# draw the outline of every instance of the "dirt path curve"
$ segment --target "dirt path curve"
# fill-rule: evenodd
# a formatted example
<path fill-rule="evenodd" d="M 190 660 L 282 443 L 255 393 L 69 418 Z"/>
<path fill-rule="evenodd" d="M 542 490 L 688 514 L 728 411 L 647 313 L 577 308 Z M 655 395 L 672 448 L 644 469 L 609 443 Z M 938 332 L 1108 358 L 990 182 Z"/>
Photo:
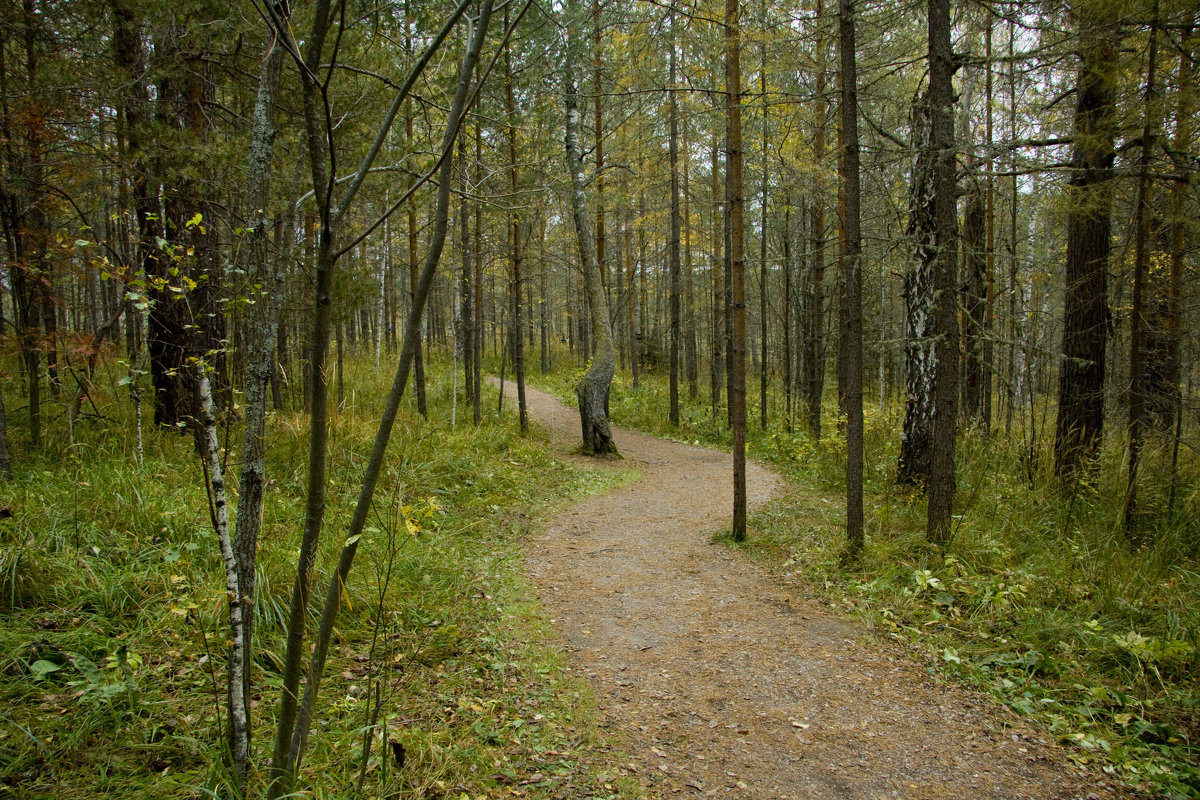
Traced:
<path fill-rule="evenodd" d="M 529 574 L 577 670 L 592 681 L 603 724 L 617 731 L 632 762 L 622 766 L 636 775 L 651 797 L 789 798 L 1100 798 L 1120 796 L 1071 768 L 1059 748 L 1044 742 L 1010 713 L 983 698 L 935 684 L 922 668 L 889 649 L 864 642 L 866 631 L 789 594 L 738 553 L 710 543 L 711 533 L 727 523 L 731 511 L 730 456 L 617 429 L 613 434 L 625 459 L 618 467 L 639 469 L 644 477 L 616 491 L 583 500 L 552 521 L 529 545 Z M 555 445 L 565 456 L 578 440 L 578 414 L 532 388 L 527 393 L 532 417 L 552 430 Z M 752 464 L 747 473 L 751 504 L 761 504 L 784 489 L 777 475 Z"/>

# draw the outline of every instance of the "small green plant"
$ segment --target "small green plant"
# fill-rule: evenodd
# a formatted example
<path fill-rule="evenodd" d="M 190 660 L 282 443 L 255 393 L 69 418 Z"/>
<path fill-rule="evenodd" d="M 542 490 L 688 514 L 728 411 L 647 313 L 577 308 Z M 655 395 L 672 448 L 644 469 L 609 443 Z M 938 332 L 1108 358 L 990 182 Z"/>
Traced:
<path fill-rule="evenodd" d="M 81 702 L 101 704 L 111 703 L 119 699 L 127 702 L 129 710 L 136 710 L 139 704 L 140 692 L 134 674 L 143 665 L 141 656 L 128 650 L 124 645 L 118 645 L 112 653 L 105 656 L 102 668 L 86 657 L 76 653 L 68 653 L 67 656 L 71 663 L 82 676 L 81 680 L 68 681 L 66 685 L 76 689 L 76 695 Z"/>

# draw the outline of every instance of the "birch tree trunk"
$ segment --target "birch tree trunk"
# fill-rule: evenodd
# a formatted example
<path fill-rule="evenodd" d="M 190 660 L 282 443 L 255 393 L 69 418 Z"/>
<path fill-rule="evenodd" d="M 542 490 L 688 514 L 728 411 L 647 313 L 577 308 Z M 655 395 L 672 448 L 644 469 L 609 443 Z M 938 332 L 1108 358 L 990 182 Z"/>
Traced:
<path fill-rule="evenodd" d="M 275 373 L 275 359 L 279 281 L 278 261 L 272 261 L 268 248 L 270 185 L 270 169 L 273 155 L 274 125 L 274 97 L 281 74 L 284 51 L 277 43 L 277 35 L 271 29 L 266 40 L 267 55 L 262 65 L 254 110 L 248 182 L 249 232 L 244 250 L 246 262 L 243 266 L 249 286 L 262 286 L 259 295 L 246 311 L 244 329 L 247 345 L 244 398 L 244 423 L 236 525 L 232 544 L 236 565 L 240 616 L 242 621 L 241 686 L 235 690 L 232 664 L 229 675 L 231 692 L 241 691 L 243 708 L 250 709 L 250 667 L 252 657 L 256 551 L 262 516 L 265 476 L 264 457 L 267 390 Z M 234 770 L 239 782 L 244 783 L 249 763 L 234 761 Z M 247 715 L 245 726 L 247 742 L 251 735 L 252 721 Z M 281 20 L 286 12 L 281 4 L 275 3 L 276 14 Z M 231 741 L 231 753 L 238 753 L 237 744 Z M 237 729 L 231 717 L 231 732 Z"/>
<path fill-rule="evenodd" d="M 197 448 L 200 452 L 208 485 L 212 526 L 217 536 L 224 569 L 230 628 L 227 692 L 231 759 L 239 789 L 243 790 L 250 761 L 250 729 L 245 689 L 247 679 L 244 673 L 247 668 L 246 637 L 243 627 L 245 605 L 240 590 L 238 558 L 229 534 L 227 498 L 212 393 L 206 364 L 200 362 L 189 368 L 195 371 L 195 405 L 200 415 L 194 427 Z"/>
<path fill-rule="evenodd" d="M 912 144 L 916 157 L 909 188 L 909 219 L 907 232 L 914 246 L 914 258 L 904 276 L 904 295 L 906 312 L 905 365 L 905 415 L 897 473 L 897 483 L 923 487 L 928 477 L 933 434 L 933 403 L 934 367 L 933 350 L 935 249 L 934 155 L 931 151 L 931 114 L 929 93 L 924 92 L 913 107 Z"/>

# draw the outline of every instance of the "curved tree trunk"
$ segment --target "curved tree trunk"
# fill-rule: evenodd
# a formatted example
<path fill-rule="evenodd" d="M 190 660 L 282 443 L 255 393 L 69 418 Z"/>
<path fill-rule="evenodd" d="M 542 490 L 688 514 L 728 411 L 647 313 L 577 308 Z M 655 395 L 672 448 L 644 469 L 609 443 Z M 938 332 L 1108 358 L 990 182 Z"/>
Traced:
<path fill-rule="evenodd" d="M 611 326 L 606 299 L 601 284 L 591 221 L 588 215 L 582 159 L 579 140 L 580 115 L 576 75 L 578 52 L 581 46 L 579 26 L 583 20 L 577 0 L 573 0 L 566 5 L 568 33 L 564 74 L 564 100 L 566 112 L 565 154 L 571 181 L 571 202 L 584 281 L 584 288 L 591 314 L 591 337 L 594 353 L 591 365 L 576 387 L 584 452 L 596 455 L 616 454 L 606 410 L 608 396 L 615 368 L 615 357 Z"/>

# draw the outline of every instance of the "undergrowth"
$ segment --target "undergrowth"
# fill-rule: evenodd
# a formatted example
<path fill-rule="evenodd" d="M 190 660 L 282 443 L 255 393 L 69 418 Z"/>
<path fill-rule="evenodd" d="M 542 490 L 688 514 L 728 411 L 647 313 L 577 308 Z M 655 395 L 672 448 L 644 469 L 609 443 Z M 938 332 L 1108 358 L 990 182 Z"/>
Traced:
<path fill-rule="evenodd" d="M 785 580 L 839 610 L 867 617 L 881 635 L 917 649 L 932 673 L 951 676 L 987 691 L 1067 745 L 1074 761 L 1092 764 L 1153 796 L 1200 798 L 1200 706 L 1200 465 L 1192 455 L 1181 462 L 1177 508 L 1167 513 L 1164 454 L 1147 453 L 1141 495 L 1145 509 L 1139 533 L 1132 542 L 1119 525 L 1124 485 L 1119 441 L 1107 443 L 1095 473 L 1078 491 L 1064 495 L 1050 473 L 1050 443 L 1030 441 L 1017 420 L 1012 435 L 967 430 L 960 439 L 953 539 L 944 550 L 929 546 L 924 540 L 925 502 L 920 492 L 894 484 L 901 416 L 866 407 L 866 548 L 854 568 L 844 569 L 844 444 L 831 409 L 826 409 L 826 435 L 818 441 L 799 429 L 787 431 L 777 407 L 766 432 L 759 428 L 757 404 L 752 402 L 748 435 L 749 454 L 771 464 L 788 478 L 794 490 L 753 517 L 748 550 Z M 615 423 L 692 443 L 726 447 L 731 443 L 723 412 L 714 417 L 706 399 L 689 399 L 681 386 L 681 425 L 669 426 L 667 381 L 654 373 L 642 375 L 637 390 L 623 374 L 614 381 L 610 407 Z M 562 369 L 544 380 L 545 387 L 571 402 L 576 373 Z"/>
<path fill-rule="evenodd" d="M 616 769 L 608 769 L 586 682 L 572 678 L 549 641 L 550 633 L 520 578 L 520 546 L 532 519 L 549 505 L 602 489 L 610 478 L 553 461 L 536 437 L 521 438 L 511 417 L 488 413 L 479 429 L 470 424 L 461 398 L 450 430 L 450 365 L 429 364 L 429 422 L 417 415 L 409 397 L 399 422 L 358 565 L 351 575 L 301 779 L 302 797 L 557 798 L 636 796 Z M 15 476 L 0 486 L 0 506 L 12 513 L 0 526 L 0 795 L 25 798 L 200 798 L 232 794 L 222 749 L 225 613 L 223 576 L 199 464 L 189 437 L 146 427 L 144 463 L 135 463 L 133 413 L 115 367 L 94 395 L 95 414 L 76 422 L 69 440 L 59 404 L 47 403 L 49 446 L 29 453 L 13 400 L 20 387 L 7 385 Z M 267 499 L 259 553 L 253 711 L 256 770 L 250 795 L 261 794 L 280 689 L 284 631 L 303 516 L 307 434 L 306 415 L 282 410 L 270 418 Z M 377 373 L 363 360 L 348 363 L 346 404 L 331 419 L 329 495 L 315 595 L 323 595 L 362 474 L 390 375 Z M 228 455 L 230 477 L 236 476 L 237 436 Z"/>

